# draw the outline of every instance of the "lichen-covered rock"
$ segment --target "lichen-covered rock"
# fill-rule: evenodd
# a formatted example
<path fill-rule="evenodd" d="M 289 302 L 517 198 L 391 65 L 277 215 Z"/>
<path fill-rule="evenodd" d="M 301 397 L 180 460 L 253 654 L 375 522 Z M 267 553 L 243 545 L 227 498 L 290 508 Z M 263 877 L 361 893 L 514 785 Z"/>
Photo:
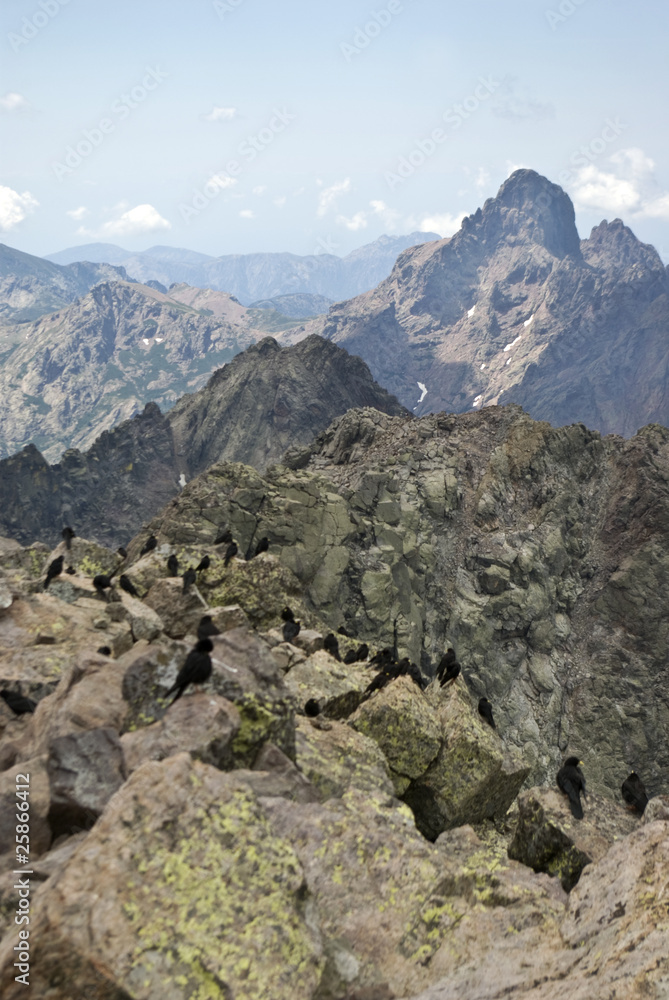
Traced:
<path fill-rule="evenodd" d="M 308 803 L 318 801 L 320 797 L 316 788 L 295 764 L 272 743 L 265 743 L 257 756 L 252 770 L 244 769 L 236 769 L 234 773 L 237 779 L 247 784 L 258 798 L 278 796 L 297 802 Z"/>
<path fill-rule="evenodd" d="M 340 797 L 352 786 L 364 791 L 394 795 L 394 788 L 390 775 L 387 761 L 377 742 L 346 724 L 337 721 L 317 722 L 299 716 L 296 720 L 296 748 L 298 765 L 318 792 L 323 801 L 332 797 Z"/>
<path fill-rule="evenodd" d="M 439 751 L 427 769 L 415 777 L 404 791 L 403 798 L 413 809 L 419 829 L 432 840 L 443 831 L 466 823 L 473 824 L 486 819 L 504 816 L 529 773 L 529 767 L 503 745 L 496 732 L 483 722 L 473 706 L 469 695 L 460 677 L 443 689 L 432 687 L 428 694 L 429 704 L 442 737 Z"/>
<path fill-rule="evenodd" d="M 353 713 L 360 703 L 362 695 L 372 678 L 371 673 L 359 664 L 347 665 L 339 662 L 322 649 L 290 668 L 285 675 L 286 686 L 293 696 L 297 705 L 302 708 L 306 701 L 312 698 L 318 702 L 322 714 L 330 718 L 337 719 L 346 718 Z M 281 647 L 276 647 L 272 652 L 276 657 L 276 649 Z"/>
<path fill-rule="evenodd" d="M 112 800 L 92 831 L 57 878 L 38 896 L 31 914 L 31 992 L 15 980 L 13 941 L 9 935 L 0 947 L 0 991 L 6 1000 L 24 996 L 54 1000 L 83 1000 L 87 997 L 160 996 L 181 1000 L 246 996 L 251 1000 L 306 1000 L 314 994 L 323 964 L 318 935 L 304 915 L 308 900 L 302 867 L 291 845 L 273 830 L 248 787 L 229 775 L 181 754 L 161 763 L 149 762 L 138 769 Z"/>
<path fill-rule="evenodd" d="M 162 760 L 185 751 L 190 753 L 193 758 L 222 769 L 232 766 L 233 758 L 232 743 L 240 727 L 239 713 L 232 703 L 214 694 L 195 694 L 181 697 L 170 707 L 160 721 L 125 733 L 121 738 L 127 769 L 129 774 L 147 760 Z"/>
<path fill-rule="evenodd" d="M 515 833 L 508 849 L 509 856 L 538 871 L 542 871 L 559 878 L 566 891 L 570 891 L 578 881 L 585 866 L 601 859 L 615 841 L 628 834 L 639 825 L 639 820 L 617 804 L 599 796 L 589 795 L 584 804 L 584 819 L 578 820 L 572 816 L 567 798 L 557 790 L 549 788 L 533 788 L 518 796 L 518 818 Z"/>
<path fill-rule="evenodd" d="M 122 591 L 120 604 L 124 611 L 124 617 L 130 627 L 134 641 L 143 639 L 149 642 L 155 639 L 165 630 L 163 618 L 148 604 Z"/>
<path fill-rule="evenodd" d="M 123 751 L 117 732 L 109 728 L 100 728 L 53 738 L 50 742 L 47 763 L 51 800 L 49 819 L 54 838 L 89 828 L 101 813 L 108 801 L 126 779 L 126 769 Z"/>
<path fill-rule="evenodd" d="M 669 820 L 669 795 L 659 795 L 650 799 L 643 814 L 643 822 L 648 824 L 657 820 Z"/>
<path fill-rule="evenodd" d="M 422 776 L 437 756 L 442 745 L 443 733 L 438 719 L 422 690 L 409 677 L 400 677 L 387 685 L 364 702 L 350 719 L 351 725 L 360 732 L 375 740 L 388 761 L 397 794 L 402 795 L 412 781 Z"/>
<path fill-rule="evenodd" d="M 202 602 L 192 588 L 183 595 L 183 580 L 179 577 L 165 577 L 157 580 L 153 584 L 143 600 L 157 615 L 163 624 L 166 634 L 173 638 L 183 638 L 186 634 L 195 632 L 198 623 L 205 611 Z"/>

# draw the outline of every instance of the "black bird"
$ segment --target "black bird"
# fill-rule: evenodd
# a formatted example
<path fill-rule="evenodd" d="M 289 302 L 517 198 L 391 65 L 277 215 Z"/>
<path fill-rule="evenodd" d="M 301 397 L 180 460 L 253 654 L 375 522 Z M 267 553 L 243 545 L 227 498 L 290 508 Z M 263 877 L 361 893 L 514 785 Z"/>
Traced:
<path fill-rule="evenodd" d="M 189 652 L 185 662 L 179 672 L 175 683 L 165 696 L 167 698 L 176 691 L 176 695 L 171 704 L 180 698 L 186 688 L 191 684 L 204 684 L 212 674 L 212 665 L 210 653 L 214 648 L 210 638 L 205 637 L 199 640 L 194 648 Z"/>
<path fill-rule="evenodd" d="M 122 574 L 119 579 L 119 583 L 122 589 L 130 595 L 135 597 L 139 597 L 139 593 L 130 579 L 126 574 Z"/>
<path fill-rule="evenodd" d="M 109 656 L 111 655 L 111 649 L 108 645 L 104 645 L 100 647 L 99 647 L 97 651 L 98 653 L 102 655 Z"/>
<path fill-rule="evenodd" d="M 382 669 L 393 662 L 393 657 L 392 650 L 388 647 L 376 652 L 370 661 L 370 666 L 376 669 Z"/>
<path fill-rule="evenodd" d="M 320 714 L 320 710 L 319 705 L 316 699 L 311 698 L 307 700 L 304 706 L 304 711 L 306 716 L 311 717 L 316 717 Z"/>
<path fill-rule="evenodd" d="M 66 549 L 69 550 L 71 549 L 71 542 L 72 538 L 76 537 L 75 533 L 71 527 L 67 526 L 63 528 L 61 533 L 63 538 L 65 542 Z"/>
<path fill-rule="evenodd" d="M 214 545 L 225 544 L 231 543 L 233 539 L 232 534 L 229 528 L 225 527 L 220 530 L 214 541 Z"/>
<path fill-rule="evenodd" d="M 123 559 L 127 558 L 127 550 L 122 546 L 121 546 L 117 548 L 117 552 Z"/>
<path fill-rule="evenodd" d="M 93 584 L 99 595 L 105 597 L 104 591 L 113 587 L 113 582 L 110 576 L 105 574 L 98 574 L 93 579 Z"/>
<path fill-rule="evenodd" d="M 211 615 L 204 615 L 200 620 L 197 629 L 197 636 L 199 640 L 220 634 L 220 631 L 213 622 Z"/>
<path fill-rule="evenodd" d="M 64 556 L 62 554 L 51 562 L 47 570 L 46 578 L 43 585 L 45 590 L 47 589 L 50 583 L 54 578 L 62 573 L 64 560 Z"/>
<path fill-rule="evenodd" d="M 76 571 L 72 566 L 68 566 L 65 570 L 65 572 L 69 575 L 75 575 Z"/>
<path fill-rule="evenodd" d="M 482 697 L 479 701 L 478 706 L 478 712 L 493 729 L 496 728 L 493 716 L 492 705 L 486 697 Z"/>
<path fill-rule="evenodd" d="M 565 760 L 556 777 L 558 786 L 569 798 L 572 815 L 578 819 L 583 819 L 583 810 L 580 799 L 581 791 L 585 797 L 586 786 L 585 779 L 578 765 L 582 763 L 577 756 L 571 756 Z"/>
<path fill-rule="evenodd" d="M 188 590 L 190 586 L 196 582 L 196 571 L 191 567 L 186 570 L 182 577 L 183 581 L 182 594 L 185 594 Z"/>
<path fill-rule="evenodd" d="M 259 540 L 251 557 L 249 558 L 254 558 L 260 554 L 264 552 L 268 551 L 269 545 L 269 541 L 268 537 L 264 536 Z"/>
<path fill-rule="evenodd" d="M 299 635 L 300 627 L 300 623 L 296 621 L 292 609 L 286 606 L 281 613 L 281 617 L 284 622 L 283 630 L 283 637 L 285 642 L 290 642 Z"/>
<path fill-rule="evenodd" d="M 449 682 L 455 679 L 461 673 L 461 666 L 456 657 L 455 651 L 450 647 L 442 657 L 437 667 L 436 676 L 439 680 L 442 687 Z"/>
<path fill-rule="evenodd" d="M 16 715 L 20 715 L 34 712 L 37 704 L 35 701 L 20 694 L 3 688 L 0 692 L 0 697 L 2 697 L 8 706 Z"/>
<path fill-rule="evenodd" d="M 623 799 L 632 810 L 642 814 L 645 810 L 648 800 L 648 796 L 641 780 L 635 772 L 632 772 L 621 785 L 621 792 Z"/>
<path fill-rule="evenodd" d="M 238 547 L 237 542 L 231 541 L 226 550 L 224 560 L 224 566 L 227 567 L 232 559 L 237 555 L 238 551 Z"/>
<path fill-rule="evenodd" d="M 174 577 L 178 575 L 179 565 L 178 559 L 175 554 L 171 554 L 167 560 L 167 567 L 168 573 L 170 577 Z"/>
<path fill-rule="evenodd" d="M 408 662 L 405 666 L 403 672 L 406 676 L 408 676 L 423 690 L 426 685 L 426 680 L 423 676 L 418 665 L 413 662 Z"/>
<path fill-rule="evenodd" d="M 157 547 L 157 538 L 152 533 L 140 551 L 140 558 Z"/>
<path fill-rule="evenodd" d="M 336 636 L 332 633 L 328 633 L 324 639 L 324 650 L 330 654 L 334 658 L 341 663 L 341 658 L 339 650 L 339 645 Z"/>
<path fill-rule="evenodd" d="M 389 662 L 378 672 L 368 686 L 363 694 L 363 698 L 369 697 L 374 691 L 379 690 L 386 686 L 390 681 L 402 675 L 404 671 L 405 667 L 400 663 Z"/>
<path fill-rule="evenodd" d="M 211 563 L 209 555 L 205 555 L 201 560 L 196 569 L 196 573 L 204 571 L 208 569 Z"/>

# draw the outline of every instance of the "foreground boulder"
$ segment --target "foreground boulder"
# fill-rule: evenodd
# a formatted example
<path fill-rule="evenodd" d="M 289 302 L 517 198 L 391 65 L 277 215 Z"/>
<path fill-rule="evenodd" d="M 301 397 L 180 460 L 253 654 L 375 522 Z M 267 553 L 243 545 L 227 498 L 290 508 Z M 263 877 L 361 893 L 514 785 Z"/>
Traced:
<path fill-rule="evenodd" d="M 105 805 L 127 778 L 123 750 L 117 732 L 109 728 L 99 728 L 80 733 L 73 733 L 53 739 L 50 744 L 47 765 L 51 799 L 49 819 L 54 838 L 90 828 L 102 811 Z"/>
<path fill-rule="evenodd" d="M 639 826 L 639 819 L 615 803 L 602 797 L 589 794 L 584 803 L 584 818 L 580 820 L 573 818 L 567 797 L 553 788 L 535 787 L 521 794 L 518 799 L 518 818 L 515 832 L 508 849 L 509 856 L 534 869 L 558 877 L 566 891 L 570 891 L 578 881 L 585 866 L 602 858 L 615 841 L 628 834 Z"/>
<path fill-rule="evenodd" d="M 297 764 L 318 792 L 322 801 L 335 797 L 342 797 L 349 788 L 354 787 L 362 791 L 394 795 L 394 789 L 387 761 L 376 741 L 342 722 L 314 720 L 299 716 L 296 720 L 296 738 Z"/>

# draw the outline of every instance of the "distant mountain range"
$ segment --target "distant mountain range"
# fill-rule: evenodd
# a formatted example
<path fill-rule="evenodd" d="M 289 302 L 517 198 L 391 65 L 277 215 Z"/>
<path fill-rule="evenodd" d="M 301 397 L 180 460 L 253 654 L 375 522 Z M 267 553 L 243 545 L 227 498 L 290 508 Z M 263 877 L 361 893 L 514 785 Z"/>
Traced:
<path fill-rule="evenodd" d="M 54 545 L 64 523 L 73 523 L 78 534 L 116 546 L 125 541 L 178 492 L 182 484 L 220 460 L 243 462 L 264 471 L 271 462 L 277 462 L 289 446 L 306 445 L 338 416 L 355 407 L 372 407 L 394 416 L 408 415 L 396 399 L 374 382 L 365 363 L 319 337 L 308 337 L 292 348 L 282 348 L 271 338 L 262 339 L 215 372 L 200 391 L 186 395 L 165 416 L 153 402 L 147 405 L 141 414 L 102 434 L 88 451 L 68 450 L 59 463 L 50 465 L 33 444 L 0 463 L 0 534 L 28 543 L 36 538 Z M 128 309 L 143 307 L 133 297 L 141 293 L 115 289 L 116 301 Z M 188 312 L 185 317 L 201 340 L 209 335 Z M 177 329 L 174 350 L 185 350 Z M 109 295 L 108 285 L 91 294 Z M 213 532 L 216 524 L 216 511 L 211 510 Z M 157 300 L 160 308 L 173 309 Z"/>
<path fill-rule="evenodd" d="M 389 274 L 399 254 L 408 247 L 440 239 L 436 233 L 414 232 L 404 236 L 383 236 L 341 258 L 329 253 L 302 256 L 289 253 L 256 253 L 215 257 L 179 248 L 156 246 L 139 253 L 132 253 L 112 244 L 95 243 L 74 247 L 49 255 L 46 260 L 62 265 L 85 261 L 123 266 L 132 279 L 145 283 L 152 279 L 167 287 L 176 282 L 225 291 L 235 296 L 244 304 L 249 305 L 257 301 L 301 293 L 323 296 L 331 301 L 346 299 L 373 288 Z"/>
<path fill-rule="evenodd" d="M 39 258 L 0 244 L 0 322 L 12 323 L 29 321 L 67 305 L 102 281 L 127 279 L 127 275 L 123 267 L 112 266 L 104 262 L 73 262 L 62 265 Z"/>
<path fill-rule="evenodd" d="M 650 421 L 669 425 L 669 272 L 654 247 L 640 243 L 622 221 L 602 222 L 585 241 L 578 238 L 572 202 L 561 188 L 531 170 L 518 170 L 501 186 L 498 195 L 465 219 L 454 237 L 405 250 L 399 257 L 391 273 L 378 287 L 349 301 L 332 305 L 328 315 L 281 336 L 286 343 L 315 332 L 365 359 L 375 378 L 418 415 L 444 410 L 457 413 L 498 403 L 518 402 L 533 416 L 558 426 L 578 421 L 605 434 L 612 432 L 628 436 Z"/>

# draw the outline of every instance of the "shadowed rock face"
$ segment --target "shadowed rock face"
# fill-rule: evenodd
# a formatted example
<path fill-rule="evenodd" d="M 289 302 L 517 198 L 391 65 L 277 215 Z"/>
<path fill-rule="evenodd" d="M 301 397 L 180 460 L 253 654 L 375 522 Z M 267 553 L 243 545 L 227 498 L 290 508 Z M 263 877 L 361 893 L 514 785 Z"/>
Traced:
<path fill-rule="evenodd" d="M 340 626 L 377 648 L 394 644 L 429 674 L 447 646 L 454 646 L 471 692 L 491 699 L 501 740 L 520 751 L 534 781 L 552 783 L 564 756 L 573 751 L 584 761 L 589 788 L 619 795 L 620 781 L 632 769 L 643 775 L 650 795 L 660 792 L 669 779 L 669 749 L 656 735 L 665 731 L 669 711 L 669 627 L 666 619 L 669 579 L 666 539 L 669 528 L 669 430 L 653 425 L 629 441 L 599 435 L 579 425 L 558 429 L 533 421 L 517 407 L 508 406 L 460 416 L 436 415 L 415 420 L 389 417 L 373 410 L 349 411 L 307 448 L 288 453 L 285 466 L 271 468 L 264 476 L 243 465 L 218 464 L 196 480 L 149 527 L 162 541 L 207 544 L 216 524 L 228 522 L 243 551 L 252 537 L 269 536 L 271 552 L 300 580 L 310 606 L 334 631 Z"/>
<path fill-rule="evenodd" d="M 282 349 L 272 338 L 265 338 L 217 371 L 201 391 L 185 397 L 164 417 L 155 403 L 148 404 L 141 415 L 100 436 L 89 451 L 68 450 L 57 465 L 49 465 L 33 444 L 0 463 L 0 532 L 24 542 L 40 539 L 52 544 L 59 538 L 62 525 L 70 522 L 78 533 L 114 546 L 121 544 L 178 492 L 182 474 L 187 481 L 217 460 L 243 461 L 262 470 L 280 457 L 288 446 L 307 443 L 336 417 L 354 406 L 375 406 L 395 416 L 406 412 L 396 399 L 374 382 L 364 362 L 318 337 L 310 337 L 294 347 Z"/>
<path fill-rule="evenodd" d="M 633 434 L 649 421 L 669 424 L 669 275 L 654 247 L 640 243 L 620 219 L 600 224 L 587 240 L 579 240 L 571 200 L 559 187 L 531 170 L 518 170 L 502 186 L 497 196 L 464 220 L 460 229 L 452 238 L 414 247 L 401 254 L 390 276 L 371 292 L 332 306 L 327 316 L 306 324 L 302 331 L 319 333 L 364 358 L 377 379 L 418 415 L 444 410 L 457 413 L 502 402 L 518 402 L 533 416 L 558 426 L 580 420 L 603 433 Z M 290 330 L 285 339 L 304 334 Z"/>

